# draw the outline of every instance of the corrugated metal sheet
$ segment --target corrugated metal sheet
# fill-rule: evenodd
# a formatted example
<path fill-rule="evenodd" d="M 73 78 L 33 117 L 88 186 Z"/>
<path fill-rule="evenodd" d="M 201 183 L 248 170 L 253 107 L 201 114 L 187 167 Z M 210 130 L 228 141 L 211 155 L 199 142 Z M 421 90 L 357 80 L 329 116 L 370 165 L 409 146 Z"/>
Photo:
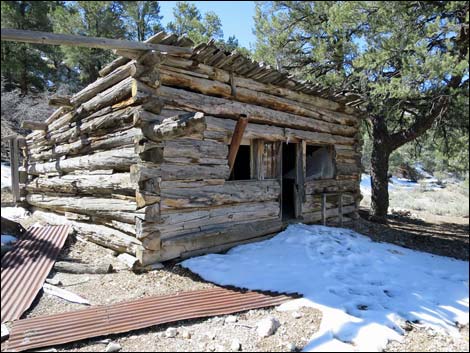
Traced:
<path fill-rule="evenodd" d="M 14 351 L 22 351 L 41 347 L 57 345 L 90 338 L 131 331 L 156 325 L 184 320 L 229 314 L 264 307 L 279 305 L 291 299 L 290 297 L 283 295 L 270 296 L 254 292 L 238 292 L 220 288 L 196 291 L 163 296 L 151 297 L 124 303 L 120 303 L 107 306 L 94 307 L 72 312 L 42 317 L 20 320 L 13 323 L 7 350 Z"/>
<path fill-rule="evenodd" d="M 13 250 L 4 255 L 1 262 L 1 322 L 16 320 L 20 318 L 24 311 L 29 308 L 43 284 L 64 244 L 69 232 L 69 226 L 57 226 L 33 227 L 27 230 L 23 237 L 18 241 Z"/>

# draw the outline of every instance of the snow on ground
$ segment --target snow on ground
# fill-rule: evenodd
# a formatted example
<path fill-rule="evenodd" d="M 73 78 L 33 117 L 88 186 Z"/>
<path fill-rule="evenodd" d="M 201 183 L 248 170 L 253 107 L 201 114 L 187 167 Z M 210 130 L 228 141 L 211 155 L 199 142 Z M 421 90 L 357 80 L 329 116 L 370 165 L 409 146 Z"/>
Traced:
<path fill-rule="evenodd" d="M 18 221 L 22 219 L 26 218 L 30 215 L 28 211 L 25 209 L 21 207 L 2 207 L 1 210 L 1 216 L 8 219 L 15 221 Z"/>
<path fill-rule="evenodd" d="M 408 179 L 396 177 L 392 176 L 389 181 L 389 191 L 400 190 L 412 190 L 421 188 L 421 182 L 425 185 L 428 190 L 436 190 L 441 189 L 444 187 L 438 184 L 438 180 L 432 177 L 420 180 L 420 183 Z M 371 176 L 368 174 L 361 174 L 361 181 L 360 186 L 362 194 L 371 194 Z"/>
<path fill-rule="evenodd" d="M 1 189 L 7 188 L 11 187 L 11 170 L 10 166 L 7 165 L 2 163 L 1 166 Z"/>
<path fill-rule="evenodd" d="M 303 294 L 304 298 L 291 301 L 281 306 L 279 310 L 297 310 L 302 306 L 316 307 L 324 313 L 320 330 L 311 337 L 311 341 L 304 349 L 308 351 L 381 351 L 389 340 L 401 340 L 404 320 L 414 321 L 431 328 L 454 335 L 460 335 L 455 323 L 468 324 L 469 306 L 469 268 L 466 262 L 415 251 L 389 244 L 373 242 L 369 238 L 347 229 L 297 224 L 289 226 L 286 230 L 270 240 L 236 247 L 224 255 L 212 254 L 184 261 L 182 265 L 206 279 L 221 285 L 230 285 L 249 289 Z"/>

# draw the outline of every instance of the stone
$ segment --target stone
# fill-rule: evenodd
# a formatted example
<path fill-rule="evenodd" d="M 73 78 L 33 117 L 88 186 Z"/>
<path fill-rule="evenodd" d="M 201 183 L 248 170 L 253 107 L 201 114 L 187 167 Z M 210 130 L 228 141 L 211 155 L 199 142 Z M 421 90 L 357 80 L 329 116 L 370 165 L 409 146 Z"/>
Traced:
<path fill-rule="evenodd" d="M 165 332 L 165 337 L 168 338 L 172 338 L 176 337 L 177 333 L 177 329 L 172 327 L 169 327 Z"/>
<path fill-rule="evenodd" d="M 111 341 L 111 339 L 102 339 L 100 340 L 99 340 L 95 343 L 100 344 L 104 344 L 106 345 L 110 343 Z"/>
<path fill-rule="evenodd" d="M 225 318 L 225 323 L 236 323 L 238 320 L 237 316 L 233 315 L 231 315 Z"/>
<path fill-rule="evenodd" d="M 276 318 L 272 317 L 267 317 L 258 322 L 256 326 L 257 326 L 257 332 L 260 337 L 267 337 L 273 335 L 277 330 L 280 326 L 279 322 Z"/>
<path fill-rule="evenodd" d="M 116 342 L 110 342 L 107 346 L 105 350 L 105 352 L 119 352 L 122 348 L 120 344 Z"/>
<path fill-rule="evenodd" d="M 293 352 L 297 351 L 297 348 L 295 344 L 291 342 L 289 342 L 285 344 L 285 347 L 288 352 Z"/>
<path fill-rule="evenodd" d="M 234 339 L 231 344 L 230 346 L 230 350 L 233 351 L 240 351 L 242 347 L 240 341 L 238 339 Z"/>
<path fill-rule="evenodd" d="M 186 339 L 190 339 L 191 337 L 191 333 L 188 331 L 184 331 L 182 334 L 182 338 Z"/>
<path fill-rule="evenodd" d="M 206 334 L 207 338 L 210 340 L 215 340 L 216 336 L 217 335 L 213 332 L 210 332 Z"/>
<path fill-rule="evenodd" d="M 293 311 L 292 316 L 294 319 L 299 319 L 303 317 L 303 314 L 298 312 L 294 312 Z"/>
<path fill-rule="evenodd" d="M 64 284 L 61 281 L 53 278 L 49 278 L 45 280 L 46 282 L 46 283 L 56 286 L 61 286 Z"/>

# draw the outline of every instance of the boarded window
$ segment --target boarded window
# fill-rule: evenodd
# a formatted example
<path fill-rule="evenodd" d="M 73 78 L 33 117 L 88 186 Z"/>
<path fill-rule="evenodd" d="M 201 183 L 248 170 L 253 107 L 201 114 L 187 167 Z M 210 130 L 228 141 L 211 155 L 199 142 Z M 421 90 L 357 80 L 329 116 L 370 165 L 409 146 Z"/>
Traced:
<path fill-rule="evenodd" d="M 336 172 L 334 156 L 334 151 L 333 147 L 329 146 L 318 146 L 306 145 L 306 178 L 311 180 L 326 179 L 334 179 Z"/>
<path fill-rule="evenodd" d="M 264 142 L 263 165 L 263 173 L 264 179 L 273 179 L 278 178 L 279 166 L 279 162 L 278 158 L 279 154 L 280 143 L 274 142 Z"/>
<path fill-rule="evenodd" d="M 240 145 L 237 154 L 231 176 L 229 180 L 251 180 L 251 147 L 248 145 Z"/>

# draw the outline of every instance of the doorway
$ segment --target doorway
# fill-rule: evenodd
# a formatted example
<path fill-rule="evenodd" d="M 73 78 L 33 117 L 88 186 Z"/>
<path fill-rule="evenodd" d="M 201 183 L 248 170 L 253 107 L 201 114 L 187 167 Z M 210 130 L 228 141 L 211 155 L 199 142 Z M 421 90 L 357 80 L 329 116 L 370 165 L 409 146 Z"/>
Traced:
<path fill-rule="evenodd" d="M 293 143 L 283 143 L 282 146 L 282 220 L 296 219 L 295 199 L 296 195 L 295 189 L 296 185 L 296 158 L 297 144 Z"/>

